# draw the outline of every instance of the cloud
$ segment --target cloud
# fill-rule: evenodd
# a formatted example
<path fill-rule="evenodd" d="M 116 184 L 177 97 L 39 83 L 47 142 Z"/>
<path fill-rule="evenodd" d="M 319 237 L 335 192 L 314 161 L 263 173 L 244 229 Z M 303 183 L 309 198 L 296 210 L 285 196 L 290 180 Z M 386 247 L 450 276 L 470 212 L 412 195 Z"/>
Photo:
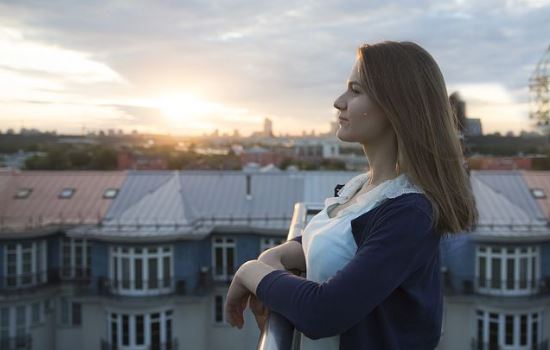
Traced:
<path fill-rule="evenodd" d="M 222 129 L 242 122 L 247 131 L 259 130 L 264 117 L 272 117 L 275 127 L 298 133 L 302 129 L 327 130 L 334 117 L 331 109 L 334 100 L 342 91 L 354 59 L 355 49 L 360 43 L 387 40 L 411 40 L 417 42 L 432 54 L 440 66 L 449 87 L 462 89 L 471 111 L 483 105 L 503 105 L 505 99 L 522 106 L 528 101 L 527 83 L 532 70 L 548 45 L 550 5 L 548 0 L 423 1 L 311 1 L 197 1 L 150 2 L 146 1 L 42 1 L 22 1 L 0 3 L 0 26 L 11 28 L 12 32 L 2 34 L 22 52 L 29 53 L 27 62 L 18 55 L 0 65 L 0 75 L 22 78 L 23 90 L 9 96 L 26 100 L 88 103 L 92 105 L 110 105 L 108 114 L 127 115 L 132 106 L 128 101 L 145 99 L 168 92 L 195 91 L 207 101 L 214 101 L 228 109 L 209 117 L 201 115 L 201 126 L 213 125 Z M 131 113 L 146 125 L 155 119 L 155 112 L 135 106 Z M 495 123 L 502 111 L 487 108 L 478 110 L 486 123 Z M 514 121 L 526 117 L 525 107 L 512 108 Z M 31 52 L 46 52 L 44 60 L 37 60 Z M 71 68 L 58 62 L 71 62 Z M 231 108 L 247 110 L 233 113 Z"/>

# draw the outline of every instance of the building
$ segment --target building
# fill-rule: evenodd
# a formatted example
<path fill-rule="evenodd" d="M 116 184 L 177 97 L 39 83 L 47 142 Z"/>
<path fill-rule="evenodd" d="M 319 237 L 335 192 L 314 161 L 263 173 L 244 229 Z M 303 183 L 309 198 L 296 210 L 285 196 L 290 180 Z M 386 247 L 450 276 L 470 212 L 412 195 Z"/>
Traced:
<path fill-rule="evenodd" d="M 264 250 L 285 241 L 295 202 L 305 200 L 320 201 L 331 194 L 334 183 L 341 182 L 356 174 L 344 172 L 310 174 L 297 172 L 291 174 L 267 172 L 245 173 L 238 171 L 75 171 L 39 171 L 17 172 L 0 172 L 0 348 L 53 350 L 74 349 L 241 349 L 254 347 L 260 335 L 251 311 L 246 312 L 246 328 L 238 331 L 228 325 L 223 314 L 224 299 L 233 274 L 243 262 L 256 258 Z"/>
<path fill-rule="evenodd" d="M 548 336 L 550 332 L 550 257 L 549 204 L 546 195 L 550 189 L 550 173 L 525 171 L 480 171 L 472 170 L 470 178 L 480 216 L 476 229 L 471 233 L 458 235 L 443 241 L 441 246 L 443 279 L 445 288 L 445 305 L 443 323 L 443 335 L 437 349 L 445 350 L 466 349 L 548 349 Z"/>
<path fill-rule="evenodd" d="M 15 171 L 0 172 L 0 349 L 37 349 L 44 350 L 83 349 L 255 349 L 260 334 L 250 310 L 245 311 L 245 327 L 240 330 L 230 327 L 224 318 L 223 308 L 228 287 L 232 277 L 241 264 L 258 256 L 262 251 L 286 241 L 296 202 L 320 204 L 333 193 L 335 185 L 344 183 L 359 172 L 295 171 L 291 172 L 191 171 Z M 444 320 L 439 350 L 466 349 L 546 349 L 550 332 L 550 232 L 548 228 L 550 217 L 550 173 L 526 171 L 472 171 L 470 177 L 480 215 L 479 224 L 473 232 L 444 239 L 441 244 L 442 270 L 445 292 Z"/>

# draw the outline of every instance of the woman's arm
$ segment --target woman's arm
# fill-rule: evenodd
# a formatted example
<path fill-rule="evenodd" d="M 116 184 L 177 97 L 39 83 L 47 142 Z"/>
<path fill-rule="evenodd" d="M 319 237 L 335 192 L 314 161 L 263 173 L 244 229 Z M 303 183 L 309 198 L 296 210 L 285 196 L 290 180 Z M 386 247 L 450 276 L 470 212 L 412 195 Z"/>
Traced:
<path fill-rule="evenodd" d="M 258 260 L 277 269 L 284 270 L 290 270 L 300 272 L 306 272 L 306 267 L 305 258 L 302 245 L 294 239 L 286 242 L 275 247 L 268 249 L 261 253 L 257 260 Z"/>
<path fill-rule="evenodd" d="M 278 312 L 292 322 L 297 330 L 314 339 L 340 334 L 367 316 L 375 307 L 381 303 L 409 276 L 423 263 L 431 259 L 436 252 L 439 244 L 439 236 L 431 227 L 431 216 L 414 205 L 402 205 L 397 204 L 385 208 L 372 227 L 366 227 L 364 233 L 369 235 L 361 244 L 352 260 L 333 276 L 321 284 L 292 274 L 288 271 L 274 270 L 270 272 L 268 268 L 254 267 L 243 274 L 248 288 L 257 287 L 251 290 L 269 309 Z"/>

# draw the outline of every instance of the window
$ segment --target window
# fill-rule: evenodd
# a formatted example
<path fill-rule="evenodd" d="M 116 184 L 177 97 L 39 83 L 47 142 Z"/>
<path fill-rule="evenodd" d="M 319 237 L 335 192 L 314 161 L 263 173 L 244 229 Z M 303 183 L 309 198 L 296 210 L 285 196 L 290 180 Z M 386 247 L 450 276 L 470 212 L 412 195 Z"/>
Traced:
<path fill-rule="evenodd" d="M 14 197 L 16 199 L 25 199 L 29 197 L 32 192 L 32 188 L 19 188 Z"/>
<path fill-rule="evenodd" d="M 72 324 L 76 326 L 80 326 L 81 324 L 81 310 L 82 308 L 80 303 L 73 302 L 71 305 L 72 308 L 71 313 Z"/>
<path fill-rule="evenodd" d="M 262 238 L 261 241 L 260 254 L 266 250 L 279 245 L 283 243 L 287 239 L 277 238 Z"/>
<path fill-rule="evenodd" d="M 43 316 L 42 305 L 44 305 L 40 302 L 33 302 L 31 308 L 32 306 L 32 325 L 36 325 L 42 322 L 43 320 Z"/>
<path fill-rule="evenodd" d="M 214 297 L 214 314 L 213 316 L 215 325 L 216 324 L 225 324 L 227 323 L 224 310 L 225 299 L 223 294 L 215 294 Z"/>
<path fill-rule="evenodd" d="M 66 297 L 62 297 L 59 299 L 60 309 L 60 324 L 66 326 L 80 326 L 81 322 L 82 308 L 81 303 L 75 302 L 70 302 Z"/>
<path fill-rule="evenodd" d="M 0 337 L 1 341 L 0 344 L 1 348 L 7 348 L 9 344 L 6 344 L 3 342 L 10 338 L 10 308 L 6 307 L 2 307 L 0 310 Z"/>
<path fill-rule="evenodd" d="M 47 276 L 46 243 L 45 239 L 40 241 L 30 241 L 19 243 L 9 243 L 5 245 L 4 258 L 4 269 L 5 287 L 12 288 L 30 286 L 46 282 Z"/>
<path fill-rule="evenodd" d="M 121 246 L 111 247 L 111 257 L 110 272 L 111 284 L 114 291 L 120 294 L 129 295 L 145 295 L 171 292 L 174 286 L 173 281 L 173 250 L 171 246 L 153 246 L 133 247 Z"/>
<path fill-rule="evenodd" d="M 61 277 L 66 278 L 84 278 L 89 277 L 89 269 L 91 266 L 91 244 L 85 239 L 76 239 L 66 237 L 61 239 Z"/>
<path fill-rule="evenodd" d="M 25 304 L 21 305 L 17 305 L 5 306 L 0 308 L 0 349 L 25 349 L 30 348 L 30 334 L 31 312 L 31 305 Z"/>
<path fill-rule="evenodd" d="M 546 196 L 544 190 L 540 188 L 531 188 L 530 191 L 534 198 L 541 199 L 546 198 Z"/>
<path fill-rule="evenodd" d="M 116 197 L 118 193 L 119 190 L 114 188 L 109 188 L 105 190 L 103 194 L 103 198 L 108 199 L 112 199 Z"/>
<path fill-rule="evenodd" d="M 476 278 L 478 291 L 489 294 L 508 295 L 527 295 L 537 292 L 540 278 L 540 254 L 539 247 L 535 246 L 491 246 L 481 245 L 477 247 L 476 258 Z"/>
<path fill-rule="evenodd" d="M 71 199 L 74 194 L 76 190 L 75 188 L 64 188 L 59 194 L 58 198 L 61 199 Z"/>
<path fill-rule="evenodd" d="M 121 350 L 141 348 L 156 349 L 172 349 L 173 339 L 172 327 L 173 317 L 173 310 L 166 310 L 164 311 L 145 313 L 124 313 L 112 312 L 108 313 L 108 318 L 107 337 L 109 340 L 112 348 L 116 348 Z"/>
<path fill-rule="evenodd" d="M 477 331 L 477 338 L 475 344 L 475 349 L 536 349 L 540 347 L 541 339 L 541 327 L 542 311 L 519 313 L 501 311 L 497 312 L 492 312 L 491 311 L 476 309 Z"/>
<path fill-rule="evenodd" d="M 212 252 L 212 263 L 213 267 L 214 279 L 219 280 L 227 280 L 233 277 L 235 272 L 235 251 L 236 247 L 234 238 L 228 237 L 213 237 Z"/>

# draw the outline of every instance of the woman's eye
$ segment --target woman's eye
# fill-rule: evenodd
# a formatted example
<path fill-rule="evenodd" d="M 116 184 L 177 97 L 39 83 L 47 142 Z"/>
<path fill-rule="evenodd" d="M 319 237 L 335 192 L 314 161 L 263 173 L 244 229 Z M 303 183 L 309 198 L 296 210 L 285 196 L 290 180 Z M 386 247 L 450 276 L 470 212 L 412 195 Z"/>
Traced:
<path fill-rule="evenodd" d="M 352 88 L 351 89 L 352 92 L 357 94 L 358 92 L 359 94 L 359 91 Z"/>

